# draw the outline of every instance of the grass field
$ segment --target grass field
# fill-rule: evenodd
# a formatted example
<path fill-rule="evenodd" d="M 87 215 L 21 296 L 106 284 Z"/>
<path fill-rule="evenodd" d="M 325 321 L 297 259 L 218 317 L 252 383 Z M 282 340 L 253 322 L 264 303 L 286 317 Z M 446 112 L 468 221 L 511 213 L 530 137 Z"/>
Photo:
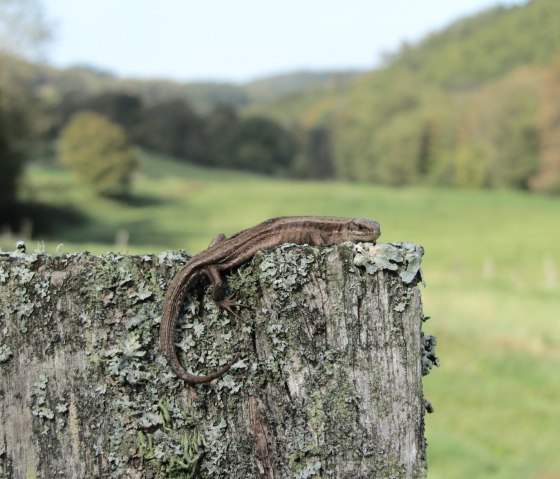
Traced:
<path fill-rule="evenodd" d="M 165 249 L 184 249 L 195 252 L 203 249 L 217 232 L 230 234 L 272 216 L 301 214 L 363 216 L 381 221 L 383 241 L 412 241 L 425 246 L 424 273 L 428 286 L 423 292 L 424 312 L 433 318 L 425 326 L 426 331 L 437 336 L 441 367 L 424 379 L 425 393 L 437 411 L 426 418 L 430 479 L 476 478 L 531 479 L 560 479 L 560 262 L 560 199 L 507 191 L 489 192 L 418 188 L 396 189 L 336 182 L 290 182 L 237 173 L 204 170 L 144 155 L 133 198 L 125 202 L 98 198 L 90 191 L 75 185 L 67 171 L 52 167 L 31 167 L 25 181 L 24 194 L 27 200 L 49 203 L 57 214 L 53 231 L 27 244 L 30 250 L 43 246 L 48 252 L 89 250 L 97 253 L 110 250 L 134 253 L 157 253 Z M 13 249 L 13 238 L 2 238 L 2 249 Z"/>

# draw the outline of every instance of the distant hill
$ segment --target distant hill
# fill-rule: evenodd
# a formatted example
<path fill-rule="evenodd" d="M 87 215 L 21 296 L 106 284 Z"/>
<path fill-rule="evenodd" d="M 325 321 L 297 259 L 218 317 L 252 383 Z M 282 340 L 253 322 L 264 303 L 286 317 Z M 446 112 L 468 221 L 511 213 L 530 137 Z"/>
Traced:
<path fill-rule="evenodd" d="M 458 21 L 412 45 L 405 46 L 388 60 L 385 67 L 356 77 L 343 91 L 334 92 L 300 91 L 270 104 L 257 104 L 261 114 L 268 114 L 289 124 L 299 123 L 307 128 L 318 126 L 329 129 L 337 177 L 391 184 L 426 182 L 459 186 L 509 186 L 527 188 L 532 177 L 539 168 L 543 105 L 557 103 L 552 87 L 543 91 L 553 60 L 560 55 L 560 2 L 556 0 L 533 0 L 522 6 L 498 7 Z"/>
<path fill-rule="evenodd" d="M 285 95 L 290 95 L 295 93 L 322 90 L 327 90 L 333 87 L 338 88 L 344 88 L 349 85 L 354 78 L 362 73 L 361 71 L 325 71 L 321 72 L 307 71 L 297 71 L 263 78 L 243 84 L 241 88 L 246 91 L 253 102 L 264 101 L 269 101 Z"/>
<path fill-rule="evenodd" d="M 396 68 L 402 67 L 413 71 L 419 78 L 448 87 L 469 87 L 499 77 L 522 65 L 531 65 L 542 66 L 547 65 L 560 50 L 560 2 L 556 0 L 533 0 L 522 6 L 499 7 L 459 20 L 443 30 L 428 36 L 417 44 L 399 51 L 389 67 Z"/>
<path fill-rule="evenodd" d="M 296 72 L 262 78 L 243 84 L 208 82 L 185 83 L 163 79 L 150 79 L 120 78 L 110 72 L 94 67 L 82 65 L 63 69 L 58 69 L 44 65 L 28 65 L 36 88 L 47 90 L 58 97 L 68 94 L 76 93 L 85 96 L 117 91 L 139 96 L 149 105 L 174 99 L 182 99 L 187 101 L 199 111 L 206 112 L 217 106 L 228 106 L 239 108 L 261 102 L 269 102 L 287 95 L 302 92 L 320 92 L 332 87 L 344 88 L 359 72 Z"/>
<path fill-rule="evenodd" d="M 472 90 L 483 84 L 498 78 L 519 67 L 526 66 L 542 67 L 548 65 L 560 50 L 560 2 L 556 0 L 533 0 L 522 6 L 497 7 L 457 21 L 442 30 L 428 35 L 415 44 L 408 44 L 387 58 L 385 67 L 345 78 L 345 87 L 321 94 L 318 89 L 310 88 L 287 92 L 286 97 L 270 104 L 270 114 L 280 118 L 288 118 L 292 122 L 296 118 L 307 118 L 311 109 L 323 109 L 326 103 L 332 104 L 334 108 L 349 107 L 360 117 L 368 102 L 363 102 L 365 97 L 383 96 L 387 90 L 392 91 L 405 74 L 416 84 L 417 91 L 426 88 L 454 91 Z M 335 101 L 327 98 L 328 93 L 349 93 Z M 265 113 L 258 101 L 256 108 Z M 284 108 L 290 111 L 288 115 L 282 114 Z M 316 97 L 316 102 L 310 101 L 310 97 Z M 326 115 L 318 116 L 323 121 Z M 299 110 L 293 107 L 299 103 Z"/>

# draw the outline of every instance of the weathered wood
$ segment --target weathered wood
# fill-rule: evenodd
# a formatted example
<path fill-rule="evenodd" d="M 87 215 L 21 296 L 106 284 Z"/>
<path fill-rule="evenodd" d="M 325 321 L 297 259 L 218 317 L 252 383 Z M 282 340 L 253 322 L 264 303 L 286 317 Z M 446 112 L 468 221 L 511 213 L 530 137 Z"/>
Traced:
<path fill-rule="evenodd" d="M 423 353 L 421 298 L 418 287 L 421 248 L 409 244 L 349 245 L 322 249 L 286 245 L 261 255 L 228 276 L 228 285 L 245 306 L 238 320 L 217 309 L 205 284 L 188 298 L 177 339 L 183 362 L 191 372 L 204 373 L 226 363 L 237 351 L 243 355 L 226 376 L 208 385 L 189 387 L 170 373 L 157 342 L 162 298 L 167 284 L 186 259 L 186 255 L 132 256 L 78 254 L 55 257 L 44 254 L 0 254 L 0 478 L 165 477 L 249 478 L 417 478 L 425 476 L 424 405 L 421 380 L 422 370 L 435 360 Z"/>

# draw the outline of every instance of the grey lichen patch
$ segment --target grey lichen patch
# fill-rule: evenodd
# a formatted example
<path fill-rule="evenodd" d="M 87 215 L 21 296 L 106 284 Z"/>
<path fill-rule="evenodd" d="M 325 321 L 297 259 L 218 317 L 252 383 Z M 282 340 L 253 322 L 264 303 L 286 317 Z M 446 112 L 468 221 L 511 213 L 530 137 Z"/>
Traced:
<path fill-rule="evenodd" d="M 410 285 L 418 276 L 422 279 L 421 272 L 421 260 L 424 252 L 421 246 L 411 243 L 403 243 L 381 243 L 377 244 L 367 243 L 356 244 L 354 247 L 356 254 L 354 260 L 354 264 L 360 266 L 364 266 L 367 272 L 371 274 L 381 270 L 397 271 L 403 282 Z"/>
<path fill-rule="evenodd" d="M 311 266 L 317 259 L 316 250 L 312 248 L 300 248 L 296 247 L 292 244 L 286 243 L 271 251 L 263 253 L 259 266 L 260 273 L 259 278 L 262 283 L 271 285 L 273 289 L 281 293 L 283 299 L 288 298 L 291 292 L 300 289 L 303 284 L 309 281 L 309 274 Z"/>
<path fill-rule="evenodd" d="M 54 397 L 56 393 L 48 391 L 47 387 L 49 382 L 47 375 L 41 374 L 33 384 L 31 390 L 31 399 L 30 404 L 32 415 L 48 422 L 54 422 L 56 431 L 60 432 L 66 427 L 66 420 L 68 413 L 68 404 L 63 397 Z M 47 435 L 50 429 L 50 425 L 45 425 L 41 430 L 41 435 Z"/>
<path fill-rule="evenodd" d="M 0 266 L 0 284 L 2 284 L 6 283 L 9 277 L 9 271 Z"/>
<path fill-rule="evenodd" d="M 47 404 L 47 399 L 46 388 L 48 383 L 48 379 L 46 375 L 40 375 L 36 382 L 33 384 L 31 394 L 32 401 L 31 406 L 33 415 L 44 418 L 49 419 L 54 419 L 54 412 Z"/>
<path fill-rule="evenodd" d="M 0 364 L 7 362 L 13 355 L 13 350 L 7 345 L 0 345 Z"/>

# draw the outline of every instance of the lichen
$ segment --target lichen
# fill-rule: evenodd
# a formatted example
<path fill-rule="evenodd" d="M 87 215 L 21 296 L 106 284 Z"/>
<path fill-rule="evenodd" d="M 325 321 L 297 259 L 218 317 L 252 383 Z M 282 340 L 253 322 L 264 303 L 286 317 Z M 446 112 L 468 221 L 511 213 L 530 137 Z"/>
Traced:
<path fill-rule="evenodd" d="M 435 348 L 436 350 L 437 341 L 435 337 L 431 335 L 426 335 L 421 331 L 422 358 L 422 375 L 424 376 L 429 374 L 433 366 L 439 366 L 440 362 L 436 355 Z"/>
<path fill-rule="evenodd" d="M 7 362 L 13 355 L 13 351 L 10 346 L 6 345 L 0 345 L 0 364 L 3 363 Z"/>
<path fill-rule="evenodd" d="M 400 277 L 405 284 L 409 284 L 413 282 L 418 275 L 422 281 L 421 268 L 421 260 L 424 252 L 422 247 L 416 244 L 403 242 L 404 243 L 381 243 L 377 244 L 367 243 L 359 243 L 354 246 L 356 253 L 354 260 L 354 265 L 363 266 L 370 275 L 381 270 L 398 271 Z"/>
<path fill-rule="evenodd" d="M 337 477 L 337 466 L 328 459 L 339 456 L 339 441 L 351 441 L 355 448 L 345 457 L 347 469 L 377 452 L 368 432 L 358 422 L 364 397 L 355 389 L 353 363 L 364 350 L 356 346 L 361 338 L 348 338 L 348 351 L 334 347 L 326 331 L 324 304 L 328 301 L 334 316 L 351 318 L 367 294 L 365 284 L 375 284 L 376 277 L 363 278 L 362 267 L 370 274 L 387 270 L 394 273 L 396 299 L 392 309 L 402 315 L 414 297 L 411 290 L 419 274 L 418 249 L 395 245 L 372 255 L 369 246 L 339 247 L 339 257 L 344 265 L 340 273 L 327 264 L 334 248 L 287 245 L 257 254 L 253 260 L 226 275 L 227 292 L 245 307 L 236 309 L 237 318 L 216 307 L 206 281 L 194 287 L 186 299 L 177 329 L 177 349 L 182 363 L 189 372 L 204 374 L 226 364 L 235 354 L 242 354 L 227 374 L 212 383 L 188 387 L 171 372 L 159 349 L 157 328 L 160 321 L 161 305 L 169 281 L 187 259 L 186 254 L 164 253 L 158 256 L 133 257 L 111 254 L 98 257 L 86 254 L 52 257 L 42 254 L 17 256 L 17 269 L 0 267 L 0 288 L 11 293 L 6 312 L 17 319 L 18 331 L 8 331 L 18 336 L 11 349 L 0 345 L 0 363 L 10 361 L 13 349 L 33 337 L 47 356 L 53 349 L 71 355 L 85 353 L 84 363 L 71 379 L 88 387 L 73 389 L 49 372 L 34 378 L 29 404 L 37 434 L 55 430 L 57 440 L 69 434 L 73 451 L 88 448 L 87 455 L 96 457 L 103 477 L 258 477 L 258 471 L 250 458 L 254 451 L 247 425 L 238 423 L 249 394 L 261 394 L 264 405 L 270 401 L 277 409 L 269 410 L 268 425 L 275 433 L 276 447 L 289 452 L 291 478 Z M 314 291 L 315 274 L 343 276 L 332 281 L 340 290 Z M 59 309 L 77 295 L 83 298 L 80 308 L 62 316 Z M 48 465 L 40 461 L 36 465 L 41 474 Z M 241 470 L 235 461 L 241 458 L 246 460 Z M 246 441 L 232 443 L 232 438 L 247 437 Z M 60 271 L 68 272 L 68 276 L 51 276 Z"/>

